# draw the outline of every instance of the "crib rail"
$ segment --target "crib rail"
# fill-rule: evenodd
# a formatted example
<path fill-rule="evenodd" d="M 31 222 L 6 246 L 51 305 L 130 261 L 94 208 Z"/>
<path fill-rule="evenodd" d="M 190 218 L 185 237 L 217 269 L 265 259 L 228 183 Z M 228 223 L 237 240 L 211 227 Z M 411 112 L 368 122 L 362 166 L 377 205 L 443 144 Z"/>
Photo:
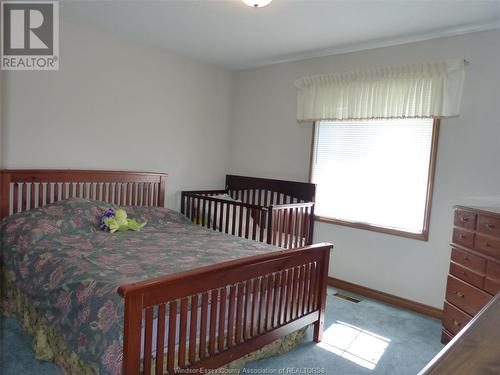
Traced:
<path fill-rule="evenodd" d="M 304 248 L 277 252 L 228 262 L 147 281 L 121 286 L 118 291 L 125 301 L 125 312 L 123 374 L 150 374 L 173 374 L 184 368 L 217 368 L 301 328 L 314 323 L 314 339 L 317 343 L 321 338 L 324 321 L 329 255 L 332 244 L 318 244 Z M 157 338 L 153 340 L 153 324 L 157 325 Z M 145 349 L 141 360 L 141 347 Z"/>
<path fill-rule="evenodd" d="M 221 232 L 267 243 L 286 248 L 295 248 L 312 244 L 312 231 L 314 202 L 308 202 L 281 204 L 277 204 L 267 207 L 247 202 L 249 201 L 262 202 L 280 202 L 271 195 L 261 194 L 255 192 L 251 195 L 246 193 L 234 194 L 233 199 L 241 198 L 248 201 L 230 201 L 214 197 L 219 194 L 226 194 L 230 192 L 223 190 L 209 190 L 205 191 L 183 191 L 181 198 L 181 212 L 193 222 L 208 228 Z M 274 193 L 274 197 L 280 196 Z"/>

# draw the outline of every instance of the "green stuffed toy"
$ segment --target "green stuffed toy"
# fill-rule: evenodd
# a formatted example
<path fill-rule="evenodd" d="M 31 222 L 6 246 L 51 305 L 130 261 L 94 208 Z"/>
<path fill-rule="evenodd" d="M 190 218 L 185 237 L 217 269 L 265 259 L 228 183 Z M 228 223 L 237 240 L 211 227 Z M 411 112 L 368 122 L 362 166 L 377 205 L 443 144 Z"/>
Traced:
<path fill-rule="evenodd" d="M 111 208 L 106 210 L 101 217 L 100 225 L 99 230 L 112 233 L 119 232 L 124 232 L 130 230 L 134 231 L 138 231 L 145 226 L 147 222 L 140 223 L 133 219 L 129 219 L 125 210 L 123 209 L 117 209 L 116 211 Z"/>

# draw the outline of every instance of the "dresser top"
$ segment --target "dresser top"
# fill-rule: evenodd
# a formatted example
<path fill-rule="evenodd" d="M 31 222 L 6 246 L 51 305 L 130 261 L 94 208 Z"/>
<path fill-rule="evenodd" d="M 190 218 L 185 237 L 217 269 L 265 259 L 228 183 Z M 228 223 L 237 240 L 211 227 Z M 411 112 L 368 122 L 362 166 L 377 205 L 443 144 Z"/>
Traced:
<path fill-rule="evenodd" d="M 453 207 L 456 209 L 463 209 L 476 212 L 476 213 L 500 215 L 500 207 L 491 207 L 471 206 L 457 205 Z"/>
<path fill-rule="evenodd" d="M 446 347 L 418 374 L 421 375 L 458 375 L 481 374 L 490 374 L 499 373 L 500 365 L 500 356 L 498 355 L 500 348 L 500 344 L 498 338 L 500 335 L 500 294 L 498 294 Z"/>

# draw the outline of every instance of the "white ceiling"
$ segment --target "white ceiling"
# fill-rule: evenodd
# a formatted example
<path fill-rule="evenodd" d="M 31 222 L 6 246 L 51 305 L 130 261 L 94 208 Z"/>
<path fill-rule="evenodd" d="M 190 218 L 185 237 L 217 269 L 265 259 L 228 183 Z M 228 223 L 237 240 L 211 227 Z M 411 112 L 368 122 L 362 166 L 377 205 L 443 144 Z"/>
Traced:
<path fill-rule="evenodd" d="M 500 28 L 500 0 L 487 1 L 477 0 L 460 1 L 456 0 L 439 1 L 409 0 L 389 1 L 275 0 L 265 8 L 253 9 L 243 4 L 240 0 L 126 1 L 78 1 L 64 0 L 61 5 L 61 18 L 117 33 L 188 56 L 232 69 L 239 69 L 304 58 L 347 52 L 496 28 Z"/>

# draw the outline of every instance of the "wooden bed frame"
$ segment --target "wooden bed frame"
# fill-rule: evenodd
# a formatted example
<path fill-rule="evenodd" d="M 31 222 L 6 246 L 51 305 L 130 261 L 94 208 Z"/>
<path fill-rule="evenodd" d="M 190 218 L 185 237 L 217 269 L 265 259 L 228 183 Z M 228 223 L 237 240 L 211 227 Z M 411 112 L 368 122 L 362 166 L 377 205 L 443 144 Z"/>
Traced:
<path fill-rule="evenodd" d="M 291 250 L 284 250 L 213 265 L 154 279 L 119 286 L 118 292 L 124 299 L 125 312 L 124 317 L 123 374 L 174 374 L 178 368 L 217 368 L 310 324 L 314 324 L 314 341 L 320 342 L 324 323 L 329 255 L 333 245 L 324 243 Z M 98 199 L 117 204 L 132 205 L 163 206 L 167 174 L 156 173 L 74 170 L 0 170 L 0 212 L 2 217 L 69 197 Z M 157 324 L 158 339 L 152 343 L 153 324 Z M 167 354 L 153 358 L 152 351 Z M 168 326 L 167 346 L 163 347 Z M 141 359 L 141 345 L 145 353 Z"/>
<path fill-rule="evenodd" d="M 256 240 L 284 248 L 297 248 L 312 244 L 314 225 L 314 207 L 316 184 L 308 183 L 234 175 L 226 175 L 225 190 L 209 190 L 183 191 L 181 198 L 181 212 L 193 221 L 208 228 L 249 239 Z M 227 194 L 238 202 L 217 198 L 218 194 Z M 199 217 L 207 219 L 199 221 Z"/>

